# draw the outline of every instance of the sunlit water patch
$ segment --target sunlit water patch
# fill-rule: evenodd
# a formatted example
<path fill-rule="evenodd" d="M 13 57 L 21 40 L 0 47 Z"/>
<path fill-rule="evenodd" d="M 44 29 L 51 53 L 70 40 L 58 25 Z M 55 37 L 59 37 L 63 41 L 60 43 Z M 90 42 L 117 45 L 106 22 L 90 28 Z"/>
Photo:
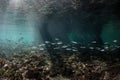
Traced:
<path fill-rule="evenodd" d="M 25 5 L 23 1 L 24 0 L 11 0 L 9 3 L 9 4 L 5 12 L 4 11 L 4 16 L 2 13 L 3 19 L 0 23 L 0 38 L 3 40 L 11 40 L 15 42 L 20 41 L 18 40 L 23 40 L 24 42 L 28 42 L 28 43 L 32 42 L 36 42 L 39 41 L 38 29 L 37 28 L 35 25 L 36 25 L 35 23 L 36 19 L 36 15 L 32 12 L 31 11 L 27 13 L 26 13 L 21 10 L 23 10 L 22 6 L 23 8 L 23 5 Z"/>

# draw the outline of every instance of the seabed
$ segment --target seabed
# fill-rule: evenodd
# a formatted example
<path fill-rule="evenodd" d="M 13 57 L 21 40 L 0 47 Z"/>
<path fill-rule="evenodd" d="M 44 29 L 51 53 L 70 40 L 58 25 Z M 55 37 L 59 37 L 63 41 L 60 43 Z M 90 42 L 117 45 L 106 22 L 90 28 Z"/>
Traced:
<path fill-rule="evenodd" d="M 95 41 L 94 41 L 87 46 L 80 45 L 80 43 L 78 42 L 72 41 L 71 43 L 67 44 L 59 40 L 55 41 L 57 42 L 52 43 L 48 41 L 45 41 L 45 43 L 36 45 L 28 45 L 22 44 L 20 45 L 16 44 L 16 45 L 5 48 L 2 46 L 0 46 L 1 51 L 0 58 L 0 80 L 120 80 L 120 47 L 117 41 L 115 40 L 114 40 L 112 45 L 110 45 L 107 43 L 104 44 L 104 46 L 94 46 L 98 43 Z M 10 55 L 7 54 L 10 53 Z"/>

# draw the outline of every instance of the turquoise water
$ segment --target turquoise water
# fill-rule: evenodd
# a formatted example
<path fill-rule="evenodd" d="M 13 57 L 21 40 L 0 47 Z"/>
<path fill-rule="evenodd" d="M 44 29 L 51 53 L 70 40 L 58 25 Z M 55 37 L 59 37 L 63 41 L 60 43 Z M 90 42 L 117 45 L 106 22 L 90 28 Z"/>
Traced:
<path fill-rule="evenodd" d="M 34 18 L 29 17 L 24 14 L 20 13 L 16 13 L 16 15 L 14 11 L 13 13 L 9 14 L 10 13 L 5 13 L 5 14 L 1 16 L 3 16 L 3 20 L 0 24 L 0 29 L 1 27 L 0 32 L 0 39 L 5 40 L 10 40 L 15 42 L 19 42 L 21 40 L 25 42 L 34 42 L 39 41 L 39 38 L 37 28 L 35 25 L 35 23 Z"/>
<path fill-rule="evenodd" d="M 120 41 L 120 21 L 114 18 L 115 19 L 110 18 L 110 20 L 104 22 L 103 18 L 100 21 L 99 18 L 100 18 L 98 14 L 94 14 L 93 15 L 94 11 L 91 11 L 89 14 L 87 11 L 83 11 L 79 12 L 79 11 L 75 11 L 71 7 L 71 11 L 73 10 L 74 12 L 72 13 L 68 12 L 59 14 L 59 7 L 61 11 L 62 4 L 61 7 L 56 5 L 56 7 L 52 5 L 53 6 L 49 5 L 48 6 L 46 2 L 45 4 L 47 5 L 40 4 L 40 3 L 43 3 L 45 2 L 41 0 L 41 1 L 42 2 L 38 3 L 33 1 L 18 0 L 9 0 L 8 3 L 4 4 L 6 6 L 4 7 L 0 7 L 0 8 L 4 12 L 0 11 L 0 39 L 4 41 L 6 40 L 10 40 L 16 42 L 22 41 L 30 43 L 33 42 L 43 42 L 43 38 L 46 38 L 46 41 L 48 38 L 52 38 L 54 41 L 54 38 L 58 37 L 62 39 L 63 39 L 63 41 L 67 40 L 74 41 L 79 41 L 83 43 L 87 43 L 93 40 L 102 39 L 104 43 L 105 42 L 110 42 L 111 44 L 113 40 L 117 40 Z M 49 12 L 49 7 L 52 7 L 53 7 L 53 13 L 51 8 Z M 109 13 L 109 11 L 107 12 L 106 8 L 105 10 L 105 14 Z M 54 8 L 58 8 L 57 12 L 56 9 L 54 12 Z M 103 14 L 100 15 L 104 15 L 104 11 Z M 104 17 L 107 18 L 106 15 Z M 5 10 L 2 9 L 5 8 Z M 55 11 L 56 14 L 54 14 Z M 33 5 L 30 4 L 35 4 Z M 44 16 L 43 14 L 44 12 Z"/>
<path fill-rule="evenodd" d="M 108 21 L 108 23 L 107 23 L 103 26 L 103 30 L 101 36 L 101 37 L 103 41 L 103 42 L 107 42 L 112 43 L 113 40 L 117 40 L 120 41 L 120 21 L 118 20 L 113 20 L 115 19 Z"/>

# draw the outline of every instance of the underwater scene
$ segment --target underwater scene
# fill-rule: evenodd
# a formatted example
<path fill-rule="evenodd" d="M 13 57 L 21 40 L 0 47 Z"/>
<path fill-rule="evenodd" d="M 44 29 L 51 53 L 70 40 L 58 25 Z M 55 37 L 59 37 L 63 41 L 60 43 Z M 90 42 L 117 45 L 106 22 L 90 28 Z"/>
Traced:
<path fill-rule="evenodd" d="M 120 80 L 120 0 L 0 0 L 0 80 Z"/>

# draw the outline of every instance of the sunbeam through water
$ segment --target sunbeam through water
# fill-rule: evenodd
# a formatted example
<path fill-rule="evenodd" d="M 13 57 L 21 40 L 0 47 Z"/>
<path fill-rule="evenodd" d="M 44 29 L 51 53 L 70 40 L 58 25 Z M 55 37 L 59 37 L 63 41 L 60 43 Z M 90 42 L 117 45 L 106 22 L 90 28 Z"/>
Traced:
<path fill-rule="evenodd" d="M 0 0 L 0 80 L 120 80 L 120 0 Z"/>
<path fill-rule="evenodd" d="M 0 38 L 3 40 L 11 40 L 16 42 L 20 40 L 22 38 L 24 42 L 37 42 L 39 38 L 36 26 L 35 25 L 36 16 L 35 13 L 30 11 L 26 13 L 22 10 L 24 10 L 24 6 L 26 5 L 24 1 L 25 0 L 10 0 L 9 2 L 9 6 L 8 4 L 6 11 L 4 12 L 3 19 L 2 23 L 0 23 L 1 26 L 0 27 L 1 27 L 0 32 Z"/>

